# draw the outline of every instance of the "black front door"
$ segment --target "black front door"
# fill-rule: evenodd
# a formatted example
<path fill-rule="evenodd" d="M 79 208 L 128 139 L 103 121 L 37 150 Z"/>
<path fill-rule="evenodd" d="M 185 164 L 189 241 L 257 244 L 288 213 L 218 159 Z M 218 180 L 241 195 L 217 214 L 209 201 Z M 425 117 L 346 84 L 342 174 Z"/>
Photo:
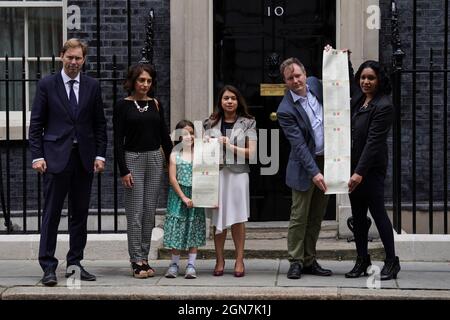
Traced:
<path fill-rule="evenodd" d="M 279 64 L 285 59 L 292 56 L 299 58 L 305 66 L 308 74 L 321 78 L 322 50 L 326 43 L 335 44 L 335 19 L 336 13 L 335 0 L 313 0 L 307 1 L 289 0 L 214 0 L 214 78 L 215 100 L 218 92 L 224 84 L 231 84 L 240 89 L 247 101 L 251 113 L 256 119 L 258 129 L 279 130 L 279 125 L 274 115 L 282 96 L 261 95 L 261 84 L 283 83 L 278 70 Z M 289 220 L 292 192 L 285 184 L 285 170 L 289 153 L 289 144 L 280 129 L 279 140 L 268 142 L 269 151 L 272 143 L 279 144 L 279 169 L 275 175 L 261 175 L 260 167 L 268 167 L 271 165 L 252 164 L 250 179 L 251 207 L 251 221 L 260 221 Z M 331 200 L 326 218 L 335 219 L 335 199 Z"/>

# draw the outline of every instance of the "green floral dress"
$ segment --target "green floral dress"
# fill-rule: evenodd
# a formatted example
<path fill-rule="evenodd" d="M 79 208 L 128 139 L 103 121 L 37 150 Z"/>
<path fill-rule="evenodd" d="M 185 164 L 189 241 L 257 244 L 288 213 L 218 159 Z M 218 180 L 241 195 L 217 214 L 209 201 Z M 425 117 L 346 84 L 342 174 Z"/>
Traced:
<path fill-rule="evenodd" d="M 193 247 L 198 247 L 206 244 L 206 228 L 204 208 L 188 208 L 170 185 L 168 195 L 167 212 L 164 225 L 164 237 L 163 242 L 165 247 L 183 250 Z M 185 160 L 178 153 L 176 156 L 176 176 L 181 189 L 186 196 L 192 198 L 192 163 Z"/>

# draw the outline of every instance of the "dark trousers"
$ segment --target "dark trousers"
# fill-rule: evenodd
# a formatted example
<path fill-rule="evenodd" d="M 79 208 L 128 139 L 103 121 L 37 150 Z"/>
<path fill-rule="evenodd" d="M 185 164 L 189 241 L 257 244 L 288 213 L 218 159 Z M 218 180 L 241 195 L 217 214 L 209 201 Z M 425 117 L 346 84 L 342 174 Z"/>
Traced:
<path fill-rule="evenodd" d="M 58 228 L 65 198 L 68 194 L 68 206 L 69 216 L 68 227 L 70 236 L 69 249 L 67 256 L 67 265 L 78 264 L 83 258 L 83 252 L 86 244 L 87 236 L 87 221 L 90 196 L 93 176 L 93 172 L 86 172 L 82 165 L 78 149 L 73 147 L 69 161 L 65 169 L 60 173 L 45 173 L 43 177 L 44 187 L 44 199 L 45 199 L 41 231 L 40 245 L 39 250 L 39 262 L 43 270 L 56 270 L 59 261 L 54 257 L 56 248 Z"/>
<path fill-rule="evenodd" d="M 395 253 L 393 228 L 386 211 L 384 203 L 384 185 L 385 173 L 381 168 L 379 171 L 374 170 L 369 172 L 363 179 L 362 183 L 349 195 L 350 199 L 353 219 L 355 242 L 358 256 L 366 256 L 368 253 L 368 233 L 369 229 L 367 221 L 367 211 L 369 210 L 379 233 L 386 253 L 386 258 L 390 259 L 395 257 Z"/>

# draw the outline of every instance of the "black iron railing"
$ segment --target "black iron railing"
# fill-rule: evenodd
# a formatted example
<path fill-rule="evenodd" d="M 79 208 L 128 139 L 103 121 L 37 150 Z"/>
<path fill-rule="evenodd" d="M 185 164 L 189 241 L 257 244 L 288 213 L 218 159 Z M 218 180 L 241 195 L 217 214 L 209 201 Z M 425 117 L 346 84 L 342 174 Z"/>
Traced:
<path fill-rule="evenodd" d="M 0 84 L 4 83 L 6 91 L 5 96 L 5 100 L 2 104 L 5 114 L 6 123 L 5 126 L 6 133 L 5 140 L 0 143 L 0 150 L 1 154 L 0 159 L 0 195 L 1 207 L 5 223 L 7 233 L 15 232 L 11 218 L 11 212 L 16 210 L 12 210 L 11 195 L 13 188 L 16 193 L 20 190 L 22 201 L 21 209 L 22 223 L 20 233 L 31 233 L 40 232 L 42 209 L 42 180 L 41 175 L 32 173 L 31 168 L 31 158 L 28 150 L 27 131 L 27 115 L 31 109 L 30 103 L 27 103 L 27 84 L 36 83 L 43 77 L 41 70 L 41 59 L 37 57 L 37 71 L 35 79 L 26 78 L 26 62 L 24 56 L 22 62 L 21 79 L 14 79 L 9 77 L 10 72 L 8 63 L 5 64 L 5 73 L 4 78 L 0 78 Z M 21 137 L 11 137 L 11 105 L 9 91 L 12 83 L 21 83 L 21 101 L 23 102 L 20 110 L 21 116 Z M 97 78 L 102 87 L 111 87 L 112 93 L 112 106 L 116 103 L 118 94 L 117 83 L 121 82 L 125 79 L 117 77 L 117 59 L 115 55 L 113 57 L 113 78 Z M 97 184 L 97 232 L 102 233 L 102 174 L 96 174 Z M 118 196 L 117 173 L 116 165 L 114 165 L 114 185 L 113 190 L 114 208 L 113 212 L 114 216 L 114 230 L 110 230 L 118 233 Z M 28 210 L 30 202 L 35 204 L 37 213 L 37 227 L 29 231 L 28 224 L 29 213 Z M 20 180 L 21 186 L 16 185 L 12 186 L 12 177 L 17 177 L 17 163 L 14 166 L 16 172 L 12 172 L 11 165 L 21 160 Z M 32 194 L 37 198 L 31 202 L 28 186 L 30 184 L 36 186 L 36 192 Z M 57 62 L 53 55 L 51 66 L 51 74 L 59 72 L 56 66 Z M 16 151 L 15 157 L 11 156 L 12 149 Z M 17 159 L 17 151 L 20 150 L 21 156 Z M 6 165 L 3 165 L 3 153 L 6 160 Z M 30 176 L 36 176 L 35 180 L 30 180 Z M 5 61 L 8 61 L 8 57 L 5 57 Z M 117 164 L 114 158 L 113 163 Z M 16 145 L 20 145 L 19 149 Z"/>
<path fill-rule="evenodd" d="M 418 231 L 418 213 L 427 210 L 427 233 L 435 233 L 436 225 L 443 224 L 440 233 L 448 234 L 448 109 L 448 36 L 449 0 L 443 1 L 444 19 L 444 27 L 442 49 L 429 48 L 429 61 L 427 67 L 418 68 L 417 49 L 417 38 L 419 31 L 417 24 L 417 0 L 412 1 L 412 66 L 409 70 L 403 67 L 404 54 L 400 37 L 400 30 L 398 16 L 399 12 L 395 0 L 393 0 L 391 8 L 392 42 L 393 51 L 392 62 L 393 99 L 395 108 L 395 120 L 393 126 L 393 192 L 392 196 L 393 204 L 393 222 L 395 230 L 399 233 L 406 228 L 413 233 L 425 233 L 422 228 Z M 419 165 L 419 157 L 425 157 L 425 153 L 418 153 L 418 144 L 428 144 L 427 166 Z M 405 212 L 411 210 L 411 226 L 407 225 L 403 220 Z M 405 77 L 411 82 L 411 95 L 406 98 L 403 92 L 408 84 Z M 417 179 L 428 174 L 428 183 L 417 186 Z M 438 51 L 443 57 L 442 65 L 438 66 L 435 61 L 435 55 Z M 410 152 L 404 145 L 402 140 L 410 134 Z M 419 190 L 422 194 L 426 187 L 427 199 L 418 199 Z M 402 180 L 411 181 L 407 187 L 408 195 L 404 193 L 405 185 Z M 404 163 L 411 163 L 410 171 L 406 170 Z M 417 142 L 418 135 L 423 135 L 425 131 L 426 136 Z M 442 220 L 436 221 L 436 217 L 442 214 Z M 442 179 L 442 185 L 437 181 L 436 176 Z M 406 113 L 409 117 L 404 119 Z M 429 130 L 424 130 L 425 125 Z M 443 156 L 438 156 L 441 151 Z M 442 123 L 438 122 L 442 117 Z M 438 175 L 437 170 L 441 171 Z"/>
<path fill-rule="evenodd" d="M 41 229 L 41 223 L 43 207 L 42 195 L 42 177 L 31 169 L 31 156 L 28 149 L 27 132 L 27 116 L 31 110 L 31 100 L 27 102 L 30 84 L 36 85 L 39 80 L 48 74 L 42 74 L 42 58 L 36 57 L 36 77 L 27 76 L 26 58 L 22 56 L 22 66 L 19 79 L 11 76 L 9 56 L 4 56 L 5 65 L 4 74 L 0 74 L 0 87 L 4 96 L 0 104 L 0 112 L 5 112 L 5 137 L 0 143 L 0 194 L 1 210 L 0 217 L 4 217 L 5 231 L 0 228 L 0 233 L 39 233 Z M 112 157 L 107 159 L 112 167 L 112 172 L 109 176 L 105 174 L 97 174 L 95 180 L 97 184 L 96 195 L 91 199 L 91 203 L 96 203 L 95 208 L 90 209 L 90 216 L 95 214 L 97 227 L 88 231 L 100 233 L 109 232 L 121 232 L 125 230 L 119 230 L 119 215 L 122 210 L 119 205 L 117 162 L 112 151 Z M 96 37 L 95 41 L 96 45 L 96 61 L 92 62 L 88 73 L 99 81 L 103 90 L 110 98 L 105 100 L 105 110 L 111 110 L 118 100 L 118 87 L 124 80 L 119 74 L 124 75 L 127 70 L 119 70 L 116 54 L 112 56 L 112 73 L 112 77 L 102 77 L 101 62 L 100 1 L 96 0 L 96 6 L 97 10 Z M 146 34 L 145 46 L 142 50 L 142 58 L 141 63 L 153 63 L 154 11 L 151 7 L 145 26 Z M 132 61 L 131 12 L 131 1 L 127 0 L 127 29 L 128 41 L 127 66 L 131 65 Z M 11 136 L 11 119 L 12 105 L 20 113 L 21 125 L 21 136 Z M 18 110 L 17 103 L 10 94 L 12 87 L 16 84 L 20 84 L 20 96 L 22 104 Z M 105 195 L 105 184 L 112 185 L 112 198 L 109 194 L 104 198 L 111 199 L 111 204 L 106 207 L 102 205 L 102 194 Z M 60 71 L 59 63 L 53 54 L 50 69 L 50 75 Z M 105 215 L 113 216 L 112 227 L 105 227 Z M 15 225 L 13 221 L 21 218 L 21 226 Z M 34 219 L 35 226 L 30 226 L 30 218 Z M 109 148 L 114 145 L 114 141 L 110 141 Z M 87 72 L 85 64 L 82 72 Z M 20 205 L 17 199 L 22 199 Z M 70 219 L 70 212 L 66 215 Z M 20 170 L 18 164 L 21 160 Z"/>

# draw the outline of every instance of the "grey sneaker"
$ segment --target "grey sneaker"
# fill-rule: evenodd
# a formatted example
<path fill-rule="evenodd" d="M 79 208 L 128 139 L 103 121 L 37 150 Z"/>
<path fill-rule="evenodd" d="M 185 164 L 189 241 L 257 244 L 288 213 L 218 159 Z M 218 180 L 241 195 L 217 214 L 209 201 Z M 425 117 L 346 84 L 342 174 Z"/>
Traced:
<path fill-rule="evenodd" d="M 185 279 L 195 279 L 197 277 L 195 268 L 192 264 L 188 264 L 185 271 Z"/>
<path fill-rule="evenodd" d="M 178 276 L 179 266 L 175 263 L 171 263 L 165 275 L 166 278 L 176 278 Z"/>

